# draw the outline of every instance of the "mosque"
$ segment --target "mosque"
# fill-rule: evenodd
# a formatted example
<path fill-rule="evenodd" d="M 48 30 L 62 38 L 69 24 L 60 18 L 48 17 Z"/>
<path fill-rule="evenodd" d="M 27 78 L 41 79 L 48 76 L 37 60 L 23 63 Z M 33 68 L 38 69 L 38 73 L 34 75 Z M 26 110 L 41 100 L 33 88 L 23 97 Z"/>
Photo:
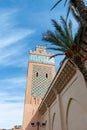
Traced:
<path fill-rule="evenodd" d="M 22 130 L 87 130 L 87 84 L 83 76 L 83 75 L 77 67 L 72 61 L 68 59 L 63 62 L 60 67 L 57 73 L 55 73 L 55 62 L 54 58 L 49 58 L 53 56 L 53 54 L 46 53 L 46 48 L 42 46 L 36 46 L 36 47 L 35 51 L 30 51 L 28 68 L 26 86 L 26 90 L 24 106 Z"/>

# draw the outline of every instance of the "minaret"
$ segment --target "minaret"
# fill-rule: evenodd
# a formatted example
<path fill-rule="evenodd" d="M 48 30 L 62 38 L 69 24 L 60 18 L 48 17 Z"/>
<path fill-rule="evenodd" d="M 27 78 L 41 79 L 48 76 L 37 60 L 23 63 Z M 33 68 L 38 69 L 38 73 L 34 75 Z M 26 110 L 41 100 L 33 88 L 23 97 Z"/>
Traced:
<path fill-rule="evenodd" d="M 36 46 L 36 50 L 34 51 L 30 51 L 29 59 L 28 70 L 27 78 L 26 91 L 24 107 L 24 111 L 23 124 L 23 130 L 28 130 L 26 129 L 30 127 L 28 126 L 32 119 L 33 119 L 35 120 L 37 119 L 34 119 L 34 116 L 35 115 L 39 105 L 40 105 L 42 99 L 51 83 L 55 75 L 55 65 L 54 58 L 49 59 L 51 58 L 50 57 L 54 54 L 49 54 L 46 52 L 46 48 L 42 46 Z M 38 117 L 35 117 L 36 118 Z"/>

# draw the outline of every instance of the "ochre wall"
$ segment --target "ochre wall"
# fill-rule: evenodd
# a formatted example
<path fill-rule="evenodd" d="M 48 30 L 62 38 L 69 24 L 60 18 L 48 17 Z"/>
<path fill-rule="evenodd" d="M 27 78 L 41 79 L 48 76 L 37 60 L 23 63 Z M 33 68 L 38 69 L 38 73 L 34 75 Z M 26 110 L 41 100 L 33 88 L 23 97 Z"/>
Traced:
<path fill-rule="evenodd" d="M 49 118 L 47 118 L 47 111 L 43 114 L 41 116 L 41 122 L 44 122 L 42 121 L 47 120 L 47 124 L 44 130 L 87 130 L 87 88 L 86 83 L 83 76 L 81 72 L 80 72 L 77 68 L 76 73 L 72 79 L 69 82 L 62 91 L 61 93 L 56 95 L 56 99 L 55 100 L 48 109 L 49 111 Z M 49 124 L 49 129 L 48 126 L 48 122 Z M 56 84 L 57 86 L 59 85 L 57 84 Z M 41 128 L 40 130 L 42 130 Z"/>
<path fill-rule="evenodd" d="M 30 122 L 35 121 L 35 122 L 40 121 L 41 124 L 42 122 L 46 123 L 46 126 L 42 128 L 43 127 L 39 127 L 39 130 L 87 130 L 87 84 L 82 74 L 76 66 L 74 66 L 74 64 L 69 61 L 66 61 L 64 65 L 60 68 L 60 70 L 57 74 L 52 83 L 50 87 L 42 101 L 40 105 L 32 119 L 28 122 L 27 127 L 23 130 L 36 130 L 37 128 L 38 127 L 33 128 L 32 126 L 31 128 Z M 64 81 L 60 83 L 58 82 L 62 79 L 61 78 L 63 74 Z M 70 65 L 71 68 L 68 67 L 67 69 L 66 65 Z M 62 86 L 66 82 L 65 86 L 62 87 Z M 27 109 L 29 110 L 30 106 L 29 105 Z M 63 68 L 65 68 L 66 66 L 66 69 Z M 67 64 L 68 62 L 69 64 Z M 52 98 L 53 96 L 53 100 Z M 50 99 L 52 100 L 49 100 Z"/>
<path fill-rule="evenodd" d="M 77 70 L 77 72 L 73 79 L 71 81 L 67 86 L 65 90 L 63 92 L 62 90 L 61 97 L 61 102 L 62 116 L 63 130 L 87 130 L 87 87 L 83 77 L 79 70 Z"/>

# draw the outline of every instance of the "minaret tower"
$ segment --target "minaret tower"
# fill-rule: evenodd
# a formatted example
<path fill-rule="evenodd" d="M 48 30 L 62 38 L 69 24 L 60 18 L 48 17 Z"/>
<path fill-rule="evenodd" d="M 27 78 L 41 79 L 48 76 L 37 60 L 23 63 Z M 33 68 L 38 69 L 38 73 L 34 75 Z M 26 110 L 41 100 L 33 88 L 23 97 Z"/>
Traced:
<path fill-rule="evenodd" d="M 28 126 L 31 121 L 36 113 L 37 110 L 39 105 L 40 105 L 40 103 L 47 90 L 51 83 L 55 75 L 55 65 L 54 58 L 49 59 L 51 58 L 50 57 L 54 54 L 49 54 L 46 52 L 46 48 L 42 46 L 36 46 L 36 50 L 34 51 L 30 51 L 29 59 L 28 70 L 27 80 L 26 91 L 24 107 L 24 111 L 23 124 L 23 130 L 28 129 L 26 128 L 30 126 Z"/>

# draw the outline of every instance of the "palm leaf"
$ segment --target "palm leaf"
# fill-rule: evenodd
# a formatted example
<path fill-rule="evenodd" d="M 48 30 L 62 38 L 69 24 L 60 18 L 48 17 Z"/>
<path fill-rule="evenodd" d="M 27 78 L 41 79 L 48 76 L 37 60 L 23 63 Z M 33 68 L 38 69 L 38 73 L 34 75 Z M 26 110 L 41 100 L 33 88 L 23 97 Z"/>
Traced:
<path fill-rule="evenodd" d="M 73 5 L 71 8 L 71 11 L 76 21 L 80 24 L 82 23 L 82 21 L 79 14 L 75 8 L 74 7 Z"/>
<path fill-rule="evenodd" d="M 78 42 L 80 42 L 79 39 L 80 34 L 79 32 L 79 36 L 77 35 L 79 37 L 73 38 L 72 29 L 72 23 L 69 19 L 69 23 L 67 25 L 67 21 L 61 16 L 62 26 L 54 20 L 52 20 L 53 26 L 55 27 L 55 31 L 54 32 L 50 31 L 47 31 L 43 36 L 43 40 L 47 42 L 51 43 L 52 47 L 48 48 L 55 51 L 62 52 L 55 55 L 59 55 L 63 54 L 61 55 L 67 54 L 64 52 L 70 51 L 71 54 L 72 52 L 72 56 L 74 52 L 72 46 L 73 48 L 72 44 L 75 44 L 75 40 L 77 45 Z"/>
<path fill-rule="evenodd" d="M 57 56 L 64 55 L 66 54 L 63 53 L 58 53 L 60 54 L 56 54 L 50 57 L 50 59 Z"/>
<path fill-rule="evenodd" d="M 68 43 L 69 47 L 71 43 L 72 41 L 73 43 L 73 40 L 70 34 L 72 33 L 72 27 L 71 29 L 72 26 L 67 25 L 67 23 L 62 16 L 60 17 L 63 25 L 64 30 L 67 36 L 67 39 L 69 40 Z"/>
<path fill-rule="evenodd" d="M 49 41 L 47 42 L 52 42 L 56 43 L 57 41 L 57 40 L 54 33 L 51 31 L 47 31 L 45 35 L 44 33 L 43 36 L 42 40 Z"/>
<path fill-rule="evenodd" d="M 53 45 L 60 46 L 61 48 L 61 46 L 65 48 L 66 48 L 68 47 L 64 44 L 64 40 L 63 42 L 62 39 L 57 35 L 56 37 L 56 33 L 55 35 L 52 31 L 47 31 L 45 35 L 44 33 L 43 36 L 42 40 L 52 43 Z"/>
<path fill-rule="evenodd" d="M 68 37 L 64 38 L 62 34 L 62 36 L 58 34 L 56 34 L 56 36 L 58 40 L 63 46 L 64 47 L 68 49 L 70 48 L 70 44 L 72 43 L 69 43 L 69 41 Z"/>
<path fill-rule="evenodd" d="M 71 37 L 72 35 L 71 36 L 72 32 L 72 26 L 70 26 L 68 27 L 65 20 L 62 18 L 62 15 L 61 18 L 61 22 L 62 20 L 63 27 L 58 24 L 55 20 L 52 20 L 54 26 L 56 30 L 56 35 L 58 35 L 58 38 L 62 40 L 63 43 L 64 41 L 66 45 L 69 49 L 72 41 L 73 41 L 73 37 Z M 72 23 L 68 24 L 71 25 L 71 24 Z M 64 26 L 64 30 L 63 28 Z"/>
<path fill-rule="evenodd" d="M 67 1 L 68 0 L 65 0 L 64 7 L 66 5 Z"/>
<path fill-rule="evenodd" d="M 59 34 L 61 34 L 61 37 L 62 35 L 65 39 L 66 37 L 66 35 L 62 27 L 53 19 L 52 20 L 53 25 Z"/>
<path fill-rule="evenodd" d="M 69 26 L 68 30 L 69 32 L 69 36 L 72 42 L 73 42 L 73 38 L 72 27 L 72 23 L 70 19 L 69 21 L 69 25 L 67 26 Z"/>
<path fill-rule="evenodd" d="M 84 33 L 84 29 L 86 29 L 82 26 L 80 26 L 75 36 L 75 43 L 78 45 L 80 45 L 83 38 Z"/>
<path fill-rule="evenodd" d="M 58 0 L 56 3 L 51 9 L 52 10 L 63 0 Z M 67 1 L 68 0 L 65 0 L 64 7 L 66 5 Z"/>
<path fill-rule="evenodd" d="M 63 0 L 60 0 L 56 2 L 56 4 L 50 9 L 52 10 Z"/>
<path fill-rule="evenodd" d="M 71 6 L 69 5 L 67 13 L 66 20 L 67 21 L 71 8 Z"/>

